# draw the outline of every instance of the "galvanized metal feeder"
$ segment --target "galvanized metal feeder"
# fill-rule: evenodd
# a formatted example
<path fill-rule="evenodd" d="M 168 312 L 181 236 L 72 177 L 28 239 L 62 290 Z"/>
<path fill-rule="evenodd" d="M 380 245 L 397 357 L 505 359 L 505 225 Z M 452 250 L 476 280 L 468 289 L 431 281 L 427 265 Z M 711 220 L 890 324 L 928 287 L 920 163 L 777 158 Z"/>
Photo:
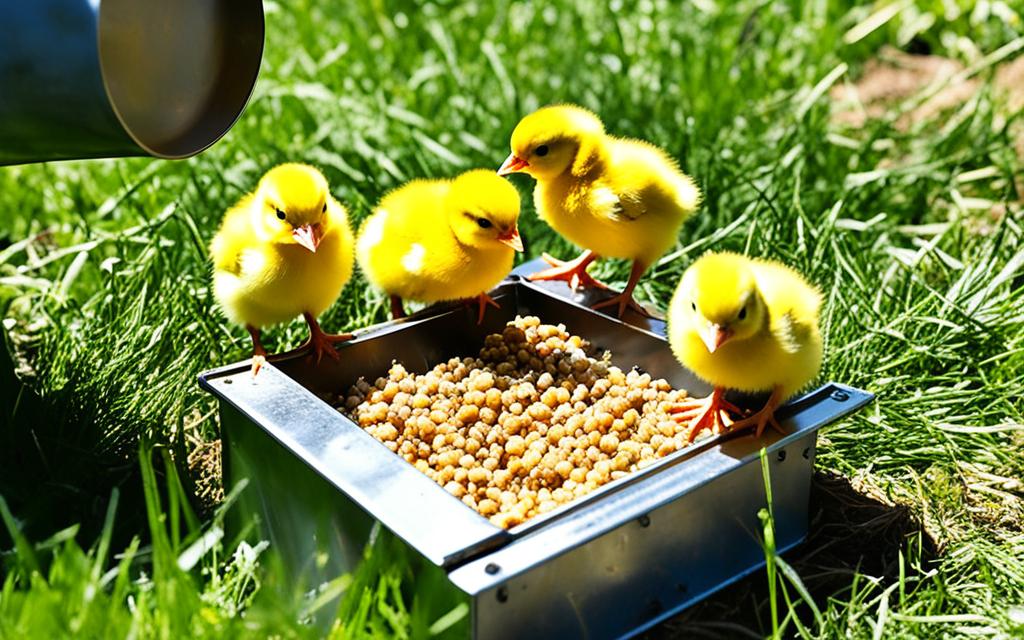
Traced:
<path fill-rule="evenodd" d="M 473 638 L 614 638 L 636 634 L 763 566 L 757 512 L 766 505 L 759 451 L 766 447 L 772 485 L 777 547 L 783 552 L 805 539 L 817 430 L 869 403 L 872 394 L 831 382 L 787 404 L 778 411 L 786 436 L 768 430 L 759 440 L 750 435 L 708 438 L 509 531 L 496 527 L 322 400 L 347 389 L 357 378 L 383 375 L 395 359 L 418 373 L 454 356 L 475 355 L 487 334 L 499 331 L 518 314 L 532 314 L 612 351 L 614 363 L 626 370 L 637 366 L 697 395 L 711 391 L 671 356 L 661 321 L 629 315 L 624 323 L 589 309 L 563 285 L 533 284 L 513 275 L 492 293 L 502 310 L 488 310 L 484 325 L 476 326 L 474 311 L 460 306 L 445 307 L 374 328 L 343 346 L 339 362 L 325 358 L 317 367 L 301 357 L 269 366 L 253 381 L 246 362 L 202 374 L 200 384 L 220 399 L 226 488 L 248 478 L 247 501 L 292 578 L 313 585 L 356 568 L 375 525 L 384 527 L 406 543 L 419 568 L 416 574 L 430 578 L 440 602 L 468 602 L 470 614 L 446 635 Z"/>

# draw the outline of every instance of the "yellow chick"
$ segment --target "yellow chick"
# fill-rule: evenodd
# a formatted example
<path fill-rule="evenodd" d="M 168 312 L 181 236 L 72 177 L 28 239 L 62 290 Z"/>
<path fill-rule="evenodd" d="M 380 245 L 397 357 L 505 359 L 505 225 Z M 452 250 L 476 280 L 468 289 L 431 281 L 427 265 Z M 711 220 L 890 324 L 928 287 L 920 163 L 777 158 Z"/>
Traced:
<path fill-rule="evenodd" d="M 498 171 L 499 176 L 523 171 L 538 180 L 533 199 L 539 216 L 558 232 L 586 251 L 576 260 L 563 262 L 544 255 L 553 268 L 532 275 L 531 280 L 566 280 L 574 290 L 582 285 L 607 288 L 587 274 L 587 266 L 600 256 L 628 259 L 633 262 L 628 284 L 620 294 L 597 304 L 593 308 L 616 306 L 620 318 L 627 307 L 646 314 L 633 298 L 632 293 L 642 275 L 675 241 L 682 222 L 697 209 L 700 199 L 699 189 L 662 150 L 644 141 L 614 137 L 606 133 L 603 125 L 596 115 L 578 106 L 558 105 L 543 108 L 523 118 L 512 133 L 510 154 Z"/>
<path fill-rule="evenodd" d="M 499 307 L 487 294 L 511 269 L 515 252 L 524 250 L 517 226 L 520 203 L 518 192 L 510 183 L 487 169 L 468 171 L 453 180 L 415 180 L 386 195 L 362 226 L 357 243 L 358 262 L 369 281 L 389 294 L 393 318 L 404 317 L 402 298 L 428 302 L 476 298 L 479 305 L 478 322 L 482 322 L 487 304 Z"/>
<path fill-rule="evenodd" d="M 268 356 L 260 341 L 260 327 L 286 321 L 301 314 L 309 325 L 310 337 L 297 351 L 311 350 L 319 360 L 323 353 L 338 358 L 332 344 L 352 338 L 350 334 L 332 335 L 323 332 L 316 318 L 335 301 L 351 275 L 353 267 L 353 236 L 344 207 L 330 195 L 327 181 L 317 169 L 307 165 L 290 163 L 275 167 L 263 176 L 255 191 L 245 196 L 227 212 L 210 248 L 214 266 L 213 280 L 215 297 L 229 319 L 247 327 L 253 343 L 253 376 Z"/>
<path fill-rule="evenodd" d="M 822 342 L 818 325 L 821 296 L 799 273 L 780 263 L 729 253 L 709 253 L 694 262 L 683 275 L 669 307 L 668 336 L 673 352 L 683 365 L 714 386 L 714 392 L 706 398 L 692 400 L 675 408 L 677 421 L 689 421 L 690 442 L 705 427 L 719 433 L 725 428 L 736 430 L 754 426 L 759 437 L 767 424 L 780 429 L 773 415 L 776 408 L 812 380 L 819 370 L 822 357 Z M 723 398 L 726 389 L 753 392 L 772 391 L 764 409 L 733 423 L 727 413 L 741 414 L 740 410 Z"/>

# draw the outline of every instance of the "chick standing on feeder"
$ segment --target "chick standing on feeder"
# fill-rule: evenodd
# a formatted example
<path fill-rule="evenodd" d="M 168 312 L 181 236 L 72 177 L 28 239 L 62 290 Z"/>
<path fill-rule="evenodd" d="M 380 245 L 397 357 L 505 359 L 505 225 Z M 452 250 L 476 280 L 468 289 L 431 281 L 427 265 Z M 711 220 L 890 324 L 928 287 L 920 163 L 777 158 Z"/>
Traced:
<path fill-rule="evenodd" d="M 688 437 L 690 441 L 705 427 L 717 433 L 755 427 L 759 437 L 768 423 L 779 429 L 773 413 L 777 407 L 812 380 L 819 370 L 822 356 L 822 342 L 818 325 L 821 296 L 799 273 L 780 263 L 728 253 L 709 253 L 694 262 L 683 275 L 669 308 L 668 335 L 673 352 L 683 365 L 715 387 L 710 396 L 681 404 L 674 409 L 676 421 L 689 421 Z M 739 414 L 740 410 L 723 398 L 727 389 L 749 392 L 772 391 L 764 408 L 751 416 L 732 422 L 727 412 Z"/>
<path fill-rule="evenodd" d="M 309 327 L 311 337 L 295 352 L 312 351 L 318 360 L 325 354 L 338 358 L 333 345 L 351 338 L 351 334 L 333 335 L 323 332 L 316 318 L 336 300 L 353 270 L 353 236 L 344 207 L 330 195 L 327 181 L 317 169 L 303 164 L 281 164 L 264 175 L 255 191 L 245 196 L 226 213 L 220 229 L 210 245 L 214 266 L 213 280 L 215 296 L 228 318 L 246 326 L 253 343 L 253 376 L 257 374 L 267 355 L 260 341 L 260 327 L 283 322 L 302 314 Z"/>
<path fill-rule="evenodd" d="M 487 294 L 512 268 L 514 252 L 524 250 L 517 226 L 520 204 L 518 193 L 510 183 L 487 170 L 480 169 L 467 172 L 452 180 L 415 180 L 385 196 L 361 228 L 357 245 L 358 262 L 369 281 L 390 295 L 392 317 L 404 317 L 403 298 L 427 302 L 475 298 L 479 303 L 478 323 L 482 322 L 487 304 L 499 307 Z"/>
<path fill-rule="evenodd" d="M 627 306 L 646 314 L 631 295 L 642 274 L 675 242 L 681 223 L 695 211 L 700 200 L 699 189 L 661 149 L 643 141 L 609 136 L 597 116 L 582 108 L 568 104 L 543 108 L 523 118 L 512 133 L 510 154 L 498 171 L 499 175 L 525 171 L 537 180 L 534 199 L 539 216 L 558 232 L 586 250 L 575 260 L 566 263 L 544 255 L 552 268 L 533 274 L 530 280 L 566 280 L 573 289 L 583 286 L 607 288 L 587 274 L 587 266 L 600 256 L 628 259 L 633 263 L 628 284 L 620 294 L 596 304 L 593 308 L 616 307 L 620 318 Z"/>

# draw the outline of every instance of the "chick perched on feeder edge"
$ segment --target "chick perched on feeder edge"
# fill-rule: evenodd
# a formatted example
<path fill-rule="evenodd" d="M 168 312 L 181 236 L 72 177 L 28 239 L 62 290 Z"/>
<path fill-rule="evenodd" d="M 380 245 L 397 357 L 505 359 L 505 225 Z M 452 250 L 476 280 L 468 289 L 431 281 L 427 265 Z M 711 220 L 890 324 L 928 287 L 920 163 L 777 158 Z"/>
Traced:
<path fill-rule="evenodd" d="M 487 305 L 498 306 L 487 294 L 511 269 L 515 252 L 524 250 L 517 226 L 520 204 L 518 193 L 509 182 L 488 170 L 478 169 L 464 173 L 453 180 L 415 180 L 386 195 L 361 228 L 357 245 L 358 260 L 369 281 L 389 294 L 393 318 L 404 317 L 402 298 L 428 302 L 476 298 L 479 306 L 477 323 L 482 323 Z"/>
<path fill-rule="evenodd" d="M 606 135 L 602 122 L 591 112 L 573 105 L 558 105 L 543 108 L 523 118 L 512 133 L 510 154 L 498 171 L 499 175 L 523 171 L 538 180 L 533 199 L 539 216 L 558 232 L 586 250 L 577 260 L 563 262 L 544 255 L 552 268 L 533 274 L 530 280 L 566 280 L 574 290 L 581 286 L 608 288 L 587 274 L 587 266 L 600 256 L 628 259 L 633 263 L 628 284 L 620 294 L 596 304 L 593 308 L 614 307 L 621 318 L 627 306 L 647 316 L 646 312 L 634 299 L 632 293 L 646 269 L 673 245 L 682 222 L 695 211 L 700 200 L 700 193 L 691 178 L 681 172 L 675 162 L 660 149 L 644 141 Z"/>
<path fill-rule="evenodd" d="M 351 334 L 332 335 L 323 332 L 316 318 L 336 300 L 353 270 L 353 236 L 344 207 L 330 195 L 327 181 L 318 170 L 308 165 L 290 163 L 275 167 L 264 175 L 254 192 L 246 195 L 226 213 L 221 226 L 210 247 L 214 267 L 213 280 L 215 297 L 229 319 L 246 326 L 253 343 L 252 373 L 255 377 L 268 355 L 260 341 L 260 327 L 283 322 L 302 314 L 309 327 L 310 338 L 292 353 L 311 351 L 318 360 L 325 354 L 338 359 L 333 344 L 353 338 Z"/>
<path fill-rule="evenodd" d="M 777 262 L 750 258 L 732 253 L 709 253 L 694 262 L 683 275 L 669 308 L 668 336 L 674 353 L 684 366 L 715 387 L 710 397 L 686 401 L 674 408 L 676 421 L 689 421 L 689 440 L 706 427 L 717 433 L 755 427 L 758 438 L 768 424 L 781 430 L 774 416 L 775 409 L 814 378 L 821 366 L 822 342 L 818 325 L 821 294 L 793 269 Z M 741 414 L 740 410 L 723 398 L 727 388 L 747 392 L 772 391 L 761 411 L 733 422 L 728 413 Z"/>

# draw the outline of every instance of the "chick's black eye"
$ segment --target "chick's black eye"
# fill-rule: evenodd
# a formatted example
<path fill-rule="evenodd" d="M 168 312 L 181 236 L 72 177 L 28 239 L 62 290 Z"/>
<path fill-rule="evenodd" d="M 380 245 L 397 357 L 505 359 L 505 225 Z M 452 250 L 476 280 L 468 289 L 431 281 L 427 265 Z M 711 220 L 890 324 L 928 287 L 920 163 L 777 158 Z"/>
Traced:
<path fill-rule="evenodd" d="M 695 311 L 697 310 L 697 306 L 694 300 L 691 303 L 691 307 L 693 311 Z"/>
<path fill-rule="evenodd" d="M 540 145 L 535 149 L 534 154 L 538 156 L 542 157 L 547 155 L 549 151 L 549 147 L 546 145 Z"/>
<path fill-rule="evenodd" d="M 276 209 L 276 214 L 279 220 L 285 220 L 286 216 L 285 212 L 280 209 Z"/>
<path fill-rule="evenodd" d="M 747 312 L 746 307 L 744 307 L 739 311 L 738 318 L 740 320 L 744 320 L 747 314 Z"/>
<path fill-rule="evenodd" d="M 327 205 L 325 202 L 322 208 L 322 213 L 326 213 L 327 209 Z"/>
<path fill-rule="evenodd" d="M 481 228 L 486 229 L 490 228 L 494 225 L 491 221 L 485 218 L 477 218 L 477 223 Z"/>

